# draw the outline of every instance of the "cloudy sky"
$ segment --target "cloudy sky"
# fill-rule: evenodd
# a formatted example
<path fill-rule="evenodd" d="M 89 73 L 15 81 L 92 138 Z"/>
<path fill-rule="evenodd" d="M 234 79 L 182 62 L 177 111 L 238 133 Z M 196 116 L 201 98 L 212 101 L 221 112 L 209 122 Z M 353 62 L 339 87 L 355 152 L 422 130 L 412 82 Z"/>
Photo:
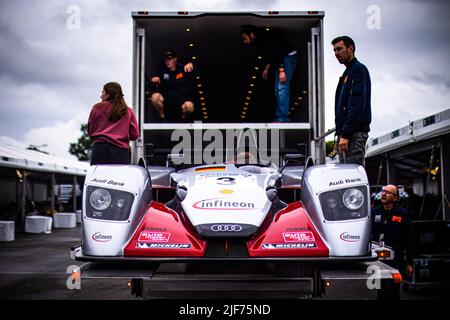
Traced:
<path fill-rule="evenodd" d="M 329 43 L 335 36 L 345 34 L 352 36 L 357 46 L 356 56 L 368 67 L 372 78 L 372 97 L 373 119 L 371 137 L 375 137 L 405 125 L 410 121 L 450 108 L 450 21 L 448 17 L 450 2 L 446 0 L 357 0 L 317 0 L 313 1 L 285 0 L 274 1 L 210 0 L 189 1 L 151 0 L 132 1 L 80 0 L 0 0 L 0 141 L 18 141 L 24 144 L 48 145 L 42 149 L 60 156 L 71 157 L 67 151 L 69 143 L 75 141 L 80 135 L 79 126 L 86 121 L 92 105 L 98 101 L 102 85 L 114 79 L 122 83 L 127 101 L 131 105 L 132 27 L 131 11 L 145 10 L 156 11 L 264 11 L 269 10 L 288 11 L 325 10 L 325 84 L 326 128 L 334 127 L 334 92 L 337 80 L 344 69 L 335 59 Z M 73 28 L 77 23 L 72 19 L 74 11 L 80 13 L 79 28 Z"/>

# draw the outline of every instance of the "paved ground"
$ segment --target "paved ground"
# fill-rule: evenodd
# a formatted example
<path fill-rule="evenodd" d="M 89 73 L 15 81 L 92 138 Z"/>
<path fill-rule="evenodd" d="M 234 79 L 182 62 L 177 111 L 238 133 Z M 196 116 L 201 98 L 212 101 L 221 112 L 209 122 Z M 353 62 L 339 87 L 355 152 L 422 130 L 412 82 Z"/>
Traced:
<path fill-rule="evenodd" d="M 69 274 L 65 272 L 69 266 L 82 264 L 70 259 L 70 247 L 80 243 L 80 226 L 75 229 L 53 229 L 52 234 L 34 234 L 16 233 L 16 240 L 12 242 L 0 242 L 0 299 L 11 299 L 15 300 L 30 299 L 34 300 L 47 299 L 77 300 L 112 299 L 118 300 L 133 299 L 127 286 L 127 280 L 82 279 L 81 290 L 68 290 L 66 283 Z M 402 291 L 401 298 L 408 300 L 450 299 L 448 289 L 429 288 L 416 292 L 410 292 Z M 344 299 L 355 296 L 351 288 L 346 292 L 334 292 L 330 289 L 330 294 L 325 297 L 328 299 L 337 298 Z M 184 298 L 197 298 L 194 293 L 186 293 Z"/>

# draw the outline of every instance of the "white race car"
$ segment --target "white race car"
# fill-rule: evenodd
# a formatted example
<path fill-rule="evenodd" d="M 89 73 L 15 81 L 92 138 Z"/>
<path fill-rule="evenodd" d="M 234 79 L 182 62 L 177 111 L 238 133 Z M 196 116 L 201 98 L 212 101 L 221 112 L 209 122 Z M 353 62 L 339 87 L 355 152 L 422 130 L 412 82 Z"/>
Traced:
<path fill-rule="evenodd" d="M 373 260 L 370 244 L 370 232 L 371 228 L 368 180 L 364 168 L 358 165 L 342 164 L 307 166 L 289 166 L 279 169 L 273 165 L 224 163 L 212 165 L 201 165 L 178 171 L 170 167 L 161 167 L 107 165 L 92 166 L 86 178 L 83 200 L 82 244 L 75 252 L 76 259 L 84 261 L 189 261 L 266 259 L 271 260 L 288 259 L 300 261 L 331 260 Z M 165 203 L 152 200 L 152 189 L 172 189 L 175 193 L 173 199 Z M 280 189 L 295 188 L 300 190 L 299 200 L 287 203 L 280 198 Z"/>

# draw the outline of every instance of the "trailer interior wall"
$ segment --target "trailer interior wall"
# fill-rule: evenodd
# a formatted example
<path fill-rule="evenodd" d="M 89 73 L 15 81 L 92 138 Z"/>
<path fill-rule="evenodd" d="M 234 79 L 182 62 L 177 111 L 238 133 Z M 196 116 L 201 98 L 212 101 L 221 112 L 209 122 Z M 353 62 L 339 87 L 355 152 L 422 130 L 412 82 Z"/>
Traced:
<path fill-rule="evenodd" d="M 149 79 L 162 64 L 162 53 L 169 48 L 177 53 L 181 62 L 193 61 L 196 67 L 196 76 L 201 77 L 195 82 L 203 87 L 198 87 L 196 101 L 196 119 L 214 123 L 235 122 L 270 122 L 274 120 L 275 106 L 274 83 L 273 73 L 269 81 L 262 80 L 261 74 L 264 65 L 257 50 L 250 46 L 245 46 L 240 35 L 240 27 L 247 24 L 278 29 L 294 46 L 298 52 L 298 63 L 297 72 L 292 83 L 291 116 L 293 122 L 309 123 L 308 101 L 309 97 L 308 78 L 308 44 L 311 40 L 311 29 L 321 27 L 321 15 L 304 16 L 286 15 L 261 17 L 248 14 L 210 14 L 193 16 L 152 16 L 135 18 L 136 29 L 145 30 L 144 56 L 145 96 L 144 123 L 158 122 L 159 118 L 151 106 L 149 100 L 150 83 Z M 199 104 L 200 95 L 205 98 L 206 118 Z M 246 101 L 250 102 L 244 119 L 242 117 L 243 107 Z M 249 86 L 253 83 L 254 87 Z M 200 90 L 203 94 L 199 95 Z"/>

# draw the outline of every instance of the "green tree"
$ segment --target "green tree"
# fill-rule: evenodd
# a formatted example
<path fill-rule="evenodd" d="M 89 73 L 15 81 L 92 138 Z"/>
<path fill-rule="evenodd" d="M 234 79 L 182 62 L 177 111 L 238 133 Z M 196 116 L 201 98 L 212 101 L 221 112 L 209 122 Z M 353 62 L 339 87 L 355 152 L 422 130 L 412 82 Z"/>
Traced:
<path fill-rule="evenodd" d="M 77 142 L 71 143 L 70 144 L 69 153 L 75 156 L 81 161 L 86 161 L 90 160 L 90 156 L 92 151 L 91 140 L 89 136 L 88 135 L 87 128 L 87 124 L 82 124 L 80 129 L 81 129 L 82 134 L 80 138 L 78 138 Z"/>

